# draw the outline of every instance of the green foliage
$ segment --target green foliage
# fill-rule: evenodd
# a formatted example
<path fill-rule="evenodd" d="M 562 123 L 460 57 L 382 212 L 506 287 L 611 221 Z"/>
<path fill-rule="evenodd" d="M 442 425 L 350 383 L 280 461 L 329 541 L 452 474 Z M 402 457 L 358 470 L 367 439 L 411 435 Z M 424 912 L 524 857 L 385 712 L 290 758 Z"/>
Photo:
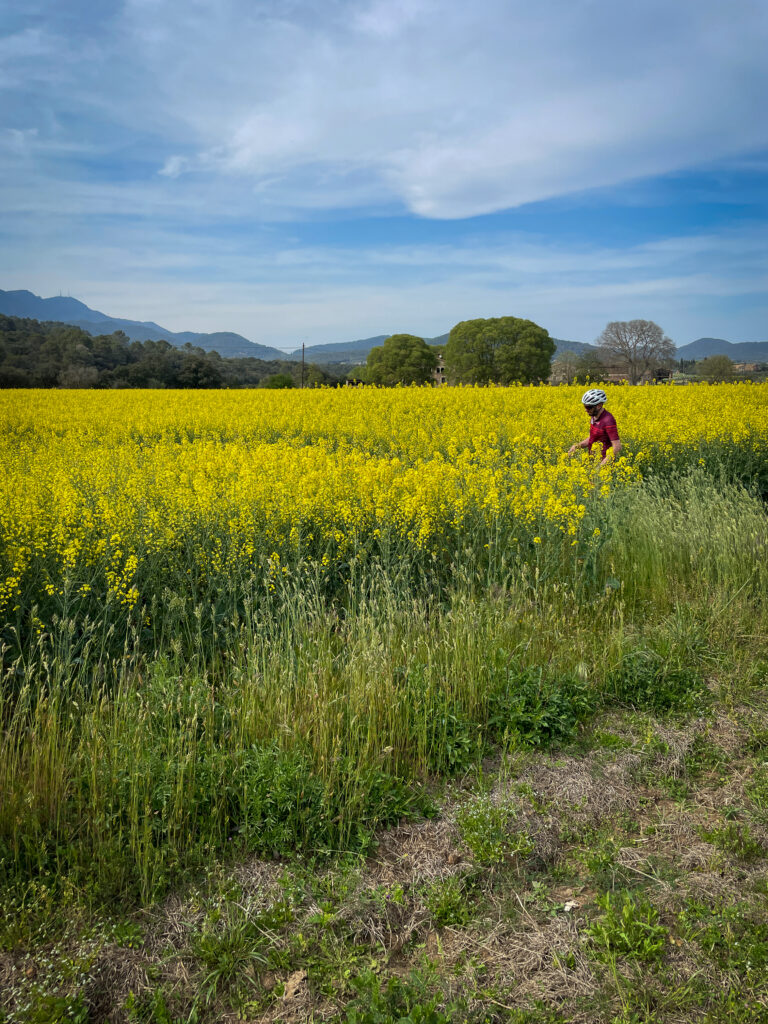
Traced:
<path fill-rule="evenodd" d="M 28 1014 L 25 1018 L 27 1024 L 89 1024 L 89 1013 L 82 994 L 71 996 L 41 993 L 26 1010 Z"/>
<path fill-rule="evenodd" d="M 768 852 L 761 842 L 752 835 L 749 825 L 731 821 L 724 825 L 716 827 L 710 830 L 702 829 L 701 834 L 702 838 L 724 852 L 729 854 L 741 861 L 753 861 L 765 858 Z"/>
<path fill-rule="evenodd" d="M 111 937 L 113 942 L 118 946 L 123 948 L 136 949 L 142 947 L 144 940 L 144 932 L 142 928 L 134 922 L 128 921 L 116 922 L 111 929 Z"/>
<path fill-rule="evenodd" d="M 431 685 L 427 680 L 421 666 L 415 665 L 408 675 L 406 685 L 409 701 L 414 709 L 413 738 L 423 757 L 425 765 L 429 771 L 453 775 L 466 771 L 477 761 L 482 751 L 482 737 L 479 723 L 473 721 L 442 687 Z"/>
<path fill-rule="evenodd" d="M 605 696 L 609 702 L 633 709 L 661 713 L 674 711 L 689 712 L 704 704 L 708 696 L 705 683 L 698 673 L 687 667 L 681 667 L 650 649 L 637 649 L 624 656 L 617 668 L 608 673 L 605 683 Z"/>
<path fill-rule="evenodd" d="M 236 982 L 241 983 L 245 980 L 253 985 L 250 969 L 266 966 L 267 954 L 271 941 L 269 933 L 240 913 L 232 919 L 222 918 L 217 914 L 213 914 L 205 921 L 201 930 L 192 940 L 192 950 L 201 967 L 202 973 L 201 990 L 206 1001 L 210 1001 L 221 991 Z"/>
<path fill-rule="evenodd" d="M 430 976 L 415 971 L 403 979 L 393 976 L 384 981 L 371 971 L 367 971 L 350 981 L 358 996 L 346 1006 L 343 1020 L 348 1024 L 447 1024 L 456 1019 L 455 1007 L 448 1006 L 445 1011 L 439 1009 L 441 1001 L 439 994 L 433 993 Z"/>
<path fill-rule="evenodd" d="M 531 1007 L 508 1010 L 508 1016 L 504 1017 L 505 1024 L 565 1024 L 570 1018 L 564 1017 L 557 1011 L 548 1006 L 542 1000 L 536 1000 Z"/>
<path fill-rule="evenodd" d="M 0 388 L 36 387 L 41 388 L 183 388 L 202 389 L 226 387 L 294 387 L 300 382 L 301 369 L 299 362 L 284 360 L 266 361 L 254 358 L 223 358 L 215 351 L 209 352 L 189 344 L 177 348 L 164 340 L 131 342 L 122 330 L 109 335 L 93 336 L 76 326 L 0 315 Z M 306 384 L 336 383 L 340 379 L 311 363 L 305 370 Z"/>
<path fill-rule="evenodd" d="M 616 833 L 616 829 L 612 827 L 607 830 L 589 830 L 585 842 L 575 857 L 587 867 L 593 884 L 603 886 L 614 885 L 618 871 L 617 856 L 621 846 Z"/>
<path fill-rule="evenodd" d="M 695 942 L 719 967 L 746 976 L 765 971 L 768 966 L 768 922 L 761 911 L 745 902 L 735 903 L 705 903 L 691 898 L 678 916 L 678 928 L 685 939 Z"/>
<path fill-rule="evenodd" d="M 289 389 L 294 387 L 294 381 L 290 374 L 284 373 L 273 374 L 267 377 L 262 386 L 269 389 Z"/>
<path fill-rule="evenodd" d="M 196 1003 L 188 1014 L 180 1016 L 174 1016 L 169 1008 L 165 995 L 161 990 L 157 989 L 149 993 L 138 996 L 132 992 L 125 1001 L 123 1008 L 128 1024 L 197 1024 L 198 1012 Z"/>
<path fill-rule="evenodd" d="M 764 825 L 768 822 L 768 764 L 763 763 L 756 766 L 751 778 L 745 789 L 751 803 L 750 813 L 754 820 Z"/>
<path fill-rule="evenodd" d="M 662 956 L 669 932 L 667 928 L 659 923 L 659 913 L 642 894 L 625 893 L 618 896 L 609 892 L 596 900 L 604 912 L 601 917 L 589 925 L 586 931 L 599 957 L 606 958 L 617 956 L 640 961 L 649 962 L 657 960 Z"/>
<path fill-rule="evenodd" d="M 367 357 L 366 376 L 367 382 L 380 385 L 413 384 L 423 384 L 429 382 L 433 371 L 437 364 L 437 350 L 427 344 L 422 338 L 407 334 L 396 334 L 387 338 L 383 345 L 372 348 Z"/>
<path fill-rule="evenodd" d="M 515 831 L 513 825 L 515 816 L 512 807 L 496 803 L 487 795 L 483 795 L 464 804 L 457 813 L 456 820 L 462 839 L 472 852 L 475 860 L 481 864 L 497 864 L 514 855 L 526 857 L 533 851 L 533 843 L 524 831 Z"/>
<path fill-rule="evenodd" d="M 735 375 L 734 362 L 726 355 L 712 355 L 695 364 L 694 372 L 703 379 L 711 383 L 720 382 L 729 382 L 733 380 Z"/>
<path fill-rule="evenodd" d="M 488 725 L 489 735 L 499 742 L 506 736 L 514 736 L 519 742 L 536 747 L 543 747 L 568 741 L 574 738 L 581 723 L 587 720 L 598 707 L 597 695 L 585 684 L 574 677 L 547 675 L 541 667 L 528 667 L 520 670 L 511 668 L 506 671 L 492 693 L 489 703 Z"/>
<path fill-rule="evenodd" d="M 465 925 L 470 920 L 471 914 L 466 887 L 466 882 L 460 877 L 453 875 L 430 884 L 424 893 L 424 902 L 434 921 L 438 927 L 457 927 Z"/>
<path fill-rule="evenodd" d="M 383 765 L 361 764 L 352 756 L 340 755 L 324 779 L 310 754 L 302 749 L 283 750 L 275 743 L 234 747 L 226 741 L 230 725 L 226 716 L 210 719 L 204 732 L 204 697 L 199 704 L 189 689 L 175 702 L 177 713 L 168 718 L 159 701 L 151 706 L 158 716 L 143 714 L 142 751 L 131 750 L 128 736 L 125 756 L 116 763 L 101 762 L 90 766 L 83 787 L 96 787 L 101 803 L 76 836 L 75 829 L 89 795 L 88 788 L 78 791 L 74 785 L 59 819 L 20 838 L 13 852 L 5 840 L 3 871 L 18 879 L 31 876 L 51 885 L 54 878 L 69 878 L 98 900 L 156 897 L 185 871 L 207 862 L 212 850 L 290 857 L 300 851 L 323 855 L 340 848 L 367 849 L 376 826 L 431 809 L 431 803 L 421 789 L 388 772 Z"/>
<path fill-rule="evenodd" d="M 686 771 L 690 779 L 697 779 L 703 774 L 709 772 L 725 773 L 729 763 L 729 758 L 726 752 L 709 738 L 705 733 L 699 733 L 694 739 L 685 756 L 684 762 Z"/>
<path fill-rule="evenodd" d="M 459 383 L 500 384 L 540 382 L 549 376 L 551 359 L 556 346 L 545 329 L 528 320 L 512 317 L 461 321 L 452 329 L 445 347 L 444 358 L 449 380 Z"/>
<path fill-rule="evenodd" d="M 586 350 L 580 354 L 576 362 L 575 371 L 573 378 L 576 382 L 585 385 L 591 382 L 598 382 L 602 380 L 605 374 L 606 370 L 605 362 L 601 357 L 599 352 L 592 350 Z"/>

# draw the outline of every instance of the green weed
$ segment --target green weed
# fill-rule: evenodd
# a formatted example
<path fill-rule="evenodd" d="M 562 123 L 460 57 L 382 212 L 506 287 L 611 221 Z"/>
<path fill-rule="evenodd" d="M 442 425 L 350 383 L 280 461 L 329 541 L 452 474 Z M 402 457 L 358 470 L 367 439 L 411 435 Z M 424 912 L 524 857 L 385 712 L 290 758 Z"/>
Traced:
<path fill-rule="evenodd" d="M 687 940 L 696 942 L 703 952 L 713 959 L 720 968 L 746 976 L 765 971 L 768 966 L 768 922 L 761 910 L 745 902 L 712 904 L 690 899 L 678 916 L 678 926 L 682 934 Z"/>
<path fill-rule="evenodd" d="M 691 668 L 676 666 L 651 649 L 637 649 L 624 656 L 616 669 L 607 675 L 605 683 L 606 698 L 609 702 L 633 709 L 658 713 L 677 712 L 689 712 L 703 705 L 707 698 L 706 686 L 699 674 Z"/>
<path fill-rule="evenodd" d="M 255 971 L 268 964 L 267 954 L 272 941 L 270 934 L 240 914 L 230 919 L 214 913 L 205 922 L 201 930 L 192 937 L 191 948 L 202 970 L 201 992 L 208 1003 L 221 992 L 236 983 L 253 988 L 255 981 Z"/>
<path fill-rule="evenodd" d="M 349 1024 L 448 1024 L 457 1018 L 455 1005 L 440 1009 L 441 1001 L 440 995 L 434 992 L 434 980 L 428 975 L 414 971 L 404 979 L 393 977 L 383 980 L 371 971 L 367 971 L 350 981 L 357 994 L 347 1006 L 342 1020 Z"/>
<path fill-rule="evenodd" d="M 762 843 L 753 836 L 748 825 L 730 821 L 726 825 L 717 827 L 710 830 L 702 829 L 701 834 L 702 838 L 724 852 L 742 861 L 753 861 L 764 858 L 768 853 Z"/>
<path fill-rule="evenodd" d="M 465 925 L 470 919 L 472 915 L 467 890 L 467 884 L 464 879 L 456 876 L 449 876 L 448 878 L 436 881 L 426 888 L 423 894 L 424 903 L 438 927 L 456 927 Z"/>
<path fill-rule="evenodd" d="M 513 827 L 515 816 L 512 806 L 494 802 L 490 796 L 483 795 L 464 804 L 456 813 L 456 821 L 463 841 L 468 846 L 477 862 L 481 864 L 498 864 L 513 856 L 526 857 L 533 851 L 533 843 L 526 833 Z"/>
<path fill-rule="evenodd" d="M 643 895 L 627 893 L 617 895 L 609 892 L 596 900 L 603 911 L 602 916 L 589 925 L 586 931 L 598 956 L 602 958 L 617 956 L 645 962 L 651 962 L 660 959 L 664 951 L 669 933 L 667 928 L 659 923 L 658 912 Z"/>
<path fill-rule="evenodd" d="M 498 742 L 509 736 L 523 744 L 538 747 L 564 743 L 574 738 L 580 725 L 593 714 L 597 706 L 596 695 L 581 681 L 575 677 L 548 675 L 539 666 L 522 669 L 509 668 L 492 693 L 489 701 L 488 732 Z"/>

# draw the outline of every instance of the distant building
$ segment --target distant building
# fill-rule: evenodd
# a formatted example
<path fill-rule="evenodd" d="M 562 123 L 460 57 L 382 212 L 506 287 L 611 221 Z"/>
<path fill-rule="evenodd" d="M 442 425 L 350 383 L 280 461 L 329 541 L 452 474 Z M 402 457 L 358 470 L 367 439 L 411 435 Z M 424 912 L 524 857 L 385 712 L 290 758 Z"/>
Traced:
<path fill-rule="evenodd" d="M 447 385 L 447 379 L 443 355 L 442 351 L 438 353 L 436 368 L 432 372 L 432 376 L 435 386 Z"/>

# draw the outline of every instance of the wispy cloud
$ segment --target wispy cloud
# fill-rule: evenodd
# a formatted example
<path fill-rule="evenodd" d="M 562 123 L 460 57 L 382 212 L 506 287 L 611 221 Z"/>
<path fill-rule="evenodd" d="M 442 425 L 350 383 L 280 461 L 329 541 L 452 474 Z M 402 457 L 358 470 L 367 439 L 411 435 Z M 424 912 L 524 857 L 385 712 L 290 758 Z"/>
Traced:
<path fill-rule="evenodd" d="M 766 308 L 764 224 L 752 224 L 740 181 L 765 181 L 768 132 L 764 98 L 768 91 L 768 6 L 749 0 L 644 0 L 630 5 L 607 0 L 482 0 L 327 0 L 128 0 L 104 6 L 81 0 L 32 0 L 0 14 L 0 286 L 71 291 L 98 308 L 180 329 L 235 329 L 258 341 L 329 340 L 402 328 L 437 334 L 460 318 L 513 312 L 537 319 L 556 333 L 592 340 L 607 320 L 636 315 L 658 318 L 673 337 L 720 331 L 730 337 L 756 327 Z M 642 209 L 657 201 L 635 183 L 691 168 L 721 166 L 728 160 L 735 186 L 700 189 L 701 216 L 675 223 L 679 193 L 670 184 L 669 219 L 650 234 L 628 216 L 623 238 L 604 240 L 597 222 L 614 188 Z M 583 205 L 580 233 L 563 236 L 551 210 L 544 230 L 533 216 L 501 232 L 492 217 L 503 210 L 536 211 L 553 197 Z M 407 221 L 403 240 L 373 225 L 373 218 Z M 733 220 L 706 220 L 726 204 L 734 207 Z"/>
<path fill-rule="evenodd" d="M 90 240 L 71 238 L 50 254 L 40 253 L 39 239 L 32 238 L 27 253 L 19 239 L 13 260 L 0 255 L 0 270 L 6 287 L 24 287 L 44 279 L 93 305 L 113 314 L 157 322 L 175 330 L 235 330 L 256 341 L 291 348 L 304 337 L 318 343 L 404 330 L 433 337 L 460 320 L 478 316 L 520 315 L 536 320 L 556 336 L 591 342 L 609 320 L 645 317 L 658 320 L 680 345 L 702 334 L 719 333 L 734 340 L 749 340 L 754 317 L 766 314 L 768 239 L 760 223 L 718 233 L 662 239 L 629 247 L 536 240 L 521 234 L 470 237 L 460 244 L 333 246 L 288 241 L 282 232 L 261 231 L 259 237 L 184 233 L 169 226 L 148 232 L 140 223 L 122 230 L 118 241 L 102 246 L 99 267 L 94 267 Z M 19 255 L 27 270 L 18 270 Z"/>
<path fill-rule="evenodd" d="M 675 4 L 652 0 L 629 6 L 609 0 L 575 3 L 547 0 L 533 7 L 522 0 L 486 0 L 481 10 L 456 0 L 372 0 L 334 0 L 320 16 L 310 0 L 282 3 L 128 0 L 107 23 L 64 16 L 58 3 L 6 40 L 0 58 L 7 65 L 6 86 L 20 71 L 33 89 L 43 55 L 56 51 L 60 96 L 46 96 L 46 103 L 83 119 L 89 108 L 135 137 L 141 133 L 158 171 L 173 177 L 185 173 L 246 177 L 278 206 L 290 206 L 301 193 L 303 207 L 366 203 L 385 194 L 422 216 L 452 218 L 486 213 L 545 198 L 668 171 L 768 146 L 764 101 L 768 85 L 768 7 L 748 0 L 683 0 Z M 343 192 L 350 173 L 366 177 L 370 185 Z M 92 25 L 80 43 L 74 32 L 84 21 Z M 70 59 L 81 45 L 87 48 L 87 61 Z"/>

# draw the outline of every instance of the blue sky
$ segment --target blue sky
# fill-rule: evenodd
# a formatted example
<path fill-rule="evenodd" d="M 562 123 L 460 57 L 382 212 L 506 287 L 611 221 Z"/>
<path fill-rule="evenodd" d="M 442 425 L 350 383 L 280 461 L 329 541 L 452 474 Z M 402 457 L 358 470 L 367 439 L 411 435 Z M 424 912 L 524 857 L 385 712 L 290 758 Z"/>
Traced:
<path fill-rule="evenodd" d="M 0 287 L 74 296 L 111 315 L 157 322 L 173 330 L 233 330 L 257 342 L 286 348 L 403 331 L 434 337 L 464 318 L 509 315 L 532 318 L 556 337 L 592 342 L 610 319 L 653 318 L 679 346 L 705 334 L 738 341 L 768 340 L 768 8 L 762 0 L 637 0 L 631 5 L 609 0 L 358 0 L 128 0 L 120 2 L 30 0 L 0 13 Z"/>

